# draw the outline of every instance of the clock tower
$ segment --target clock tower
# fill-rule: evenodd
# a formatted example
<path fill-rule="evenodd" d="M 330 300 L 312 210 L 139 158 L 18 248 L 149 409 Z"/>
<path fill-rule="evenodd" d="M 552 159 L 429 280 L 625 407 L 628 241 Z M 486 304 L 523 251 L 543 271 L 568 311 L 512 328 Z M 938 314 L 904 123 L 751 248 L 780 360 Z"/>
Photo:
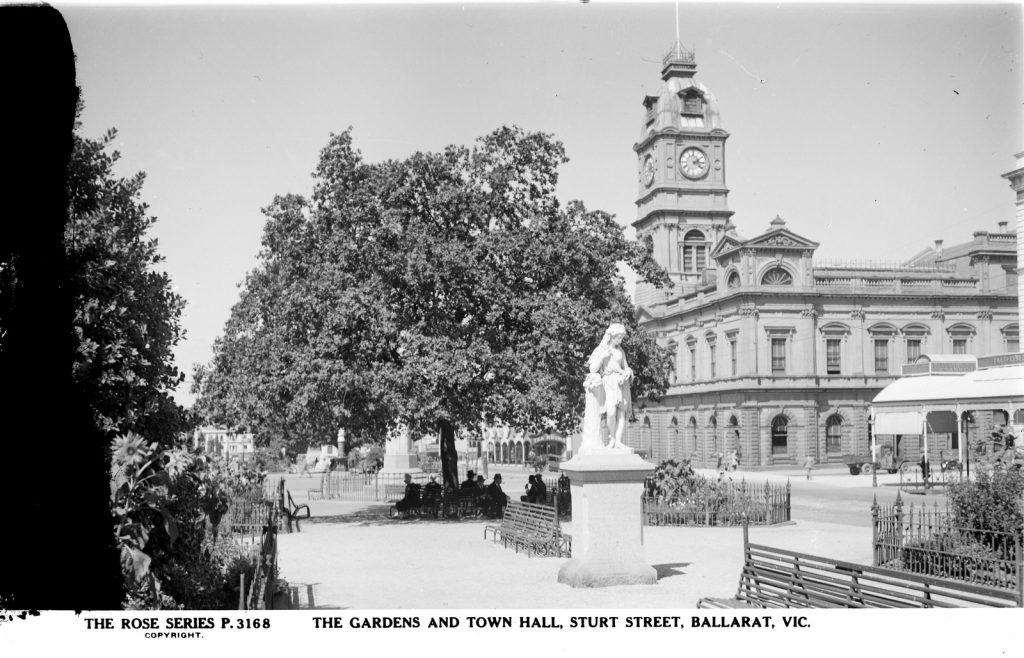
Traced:
<path fill-rule="evenodd" d="M 729 134 L 721 128 L 717 102 L 707 88 L 695 78 L 696 68 L 694 53 L 685 49 L 678 43 L 663 59 L 662 83 L 659 95 L 647 96 L 643 99 L 644 112 L 640 140 L 634 147 L 638 160 L 638 219 L 633 223 L 638 237 L 650 236 L 653 242 L 655 260 L 666 269 L 677 286 L 673 294 L 691 290 L 714 280 L 709 270 L 715 267 L 709 256 L 714 245 L 731 229 L 725 174 L 725 143 Z M 642 283 L 637 286 L 636 302 L 642 305 L 665 297 L 665 292 Z"/>

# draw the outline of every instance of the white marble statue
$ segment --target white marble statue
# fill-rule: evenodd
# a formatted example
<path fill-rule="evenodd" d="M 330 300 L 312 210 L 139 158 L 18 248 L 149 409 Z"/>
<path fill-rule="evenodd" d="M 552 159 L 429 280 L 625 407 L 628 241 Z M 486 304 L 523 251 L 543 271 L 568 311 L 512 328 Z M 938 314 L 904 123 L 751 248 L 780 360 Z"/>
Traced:
<path fill-rule="evenodd" d="M 631 410 L 630 383 L 633 375 L 620 345 L 626 331 L 622 324 L 614 323 L 607 328 L 601 342 L 588 359 L 589 373 L 583 384 L 586 392 L 586 404 L 583 423 L 583 433 L 581 449 L 600 447 L 600 416 L 604 412 L 609 434 L 608 448 L 630 450 L 622 441 Z"/>

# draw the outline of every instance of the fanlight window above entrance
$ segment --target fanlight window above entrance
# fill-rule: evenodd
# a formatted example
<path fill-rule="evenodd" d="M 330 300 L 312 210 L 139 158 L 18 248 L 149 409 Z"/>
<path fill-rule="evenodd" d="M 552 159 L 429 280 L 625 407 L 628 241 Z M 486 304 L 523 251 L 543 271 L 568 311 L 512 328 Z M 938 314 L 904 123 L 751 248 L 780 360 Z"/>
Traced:
<path fill-rule="evenodd" d="M 793 285 L 793 276 L 787 271 L 780 267 L 776 267 L 767 271 L 762 277 L 760 284 L 770 286 L 789 286 Z"/>

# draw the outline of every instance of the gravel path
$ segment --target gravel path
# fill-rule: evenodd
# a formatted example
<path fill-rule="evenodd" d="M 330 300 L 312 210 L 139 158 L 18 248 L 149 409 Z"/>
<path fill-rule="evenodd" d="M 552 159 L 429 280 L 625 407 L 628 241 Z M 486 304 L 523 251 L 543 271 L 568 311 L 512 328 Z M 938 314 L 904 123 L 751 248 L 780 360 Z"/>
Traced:
<path fill-rule="evenodd" d="M 651 527 L 643 529 L 647 562 L 656 568 L 660 579 L 656 585 L 576 589 L 557 583 L 557 571 L 566 558 L 529 557 L 483 539 L 484 521 L 393 520 L 388 517 L 388 507 L 382 504 L 311 500 L 313 519 L 303 522 L 301 533 L 279 535 L 280 575 L 291 585 L 295 607 L 331 609 L 433 609 L 692 608 L 703 596 L 729 596 L 735 592 L 742 563 L 742 536 L 740 528 Z M 868 564 L 871 560 L 871 535 L 869 511 L 862 526 L 795 519 L 797 523 L 769 528 L 751 528 L 752 541 Z M 745 474 L 753 480 L 793 478 L 794 496 L 812 496 L 820 487 L 870 487 L 870 478 L 857 478 L 826 468 L 809 483 L 792 473 L 778 472 Z M 307 477 L 303 483 L 290 478 L 288 485 L 293 492 L 314 482 Z M 518 492 L 515 480 L 505 487 L 507 492 Z M 572 533 L 571 521 L 563 529 Z"/>

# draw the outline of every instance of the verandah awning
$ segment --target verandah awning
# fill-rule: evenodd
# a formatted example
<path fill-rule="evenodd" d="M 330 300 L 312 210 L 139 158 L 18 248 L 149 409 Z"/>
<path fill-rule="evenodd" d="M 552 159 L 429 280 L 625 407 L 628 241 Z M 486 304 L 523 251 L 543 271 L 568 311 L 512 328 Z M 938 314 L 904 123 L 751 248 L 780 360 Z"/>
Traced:
<path fill-rule="evenodd" d="M 877 435 L 889 434 L 918 435 L 922 434 L 923 415 L 919 412 L 892 412 L 876 411 L 874 420 L 873 433 Z"/>

